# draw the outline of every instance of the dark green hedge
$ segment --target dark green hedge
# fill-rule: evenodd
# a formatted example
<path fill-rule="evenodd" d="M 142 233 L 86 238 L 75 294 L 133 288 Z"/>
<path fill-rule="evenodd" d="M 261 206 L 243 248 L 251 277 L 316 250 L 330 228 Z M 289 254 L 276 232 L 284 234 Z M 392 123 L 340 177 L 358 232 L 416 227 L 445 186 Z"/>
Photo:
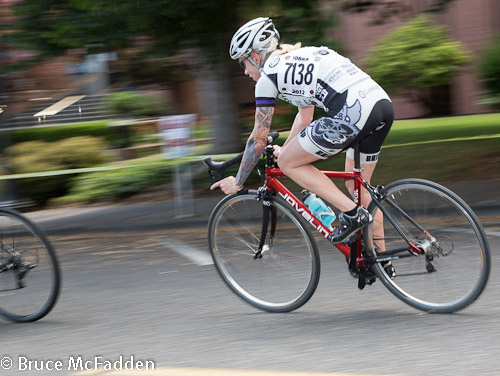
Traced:
<path fill-rule="evenodd" d="M 82 137 L 74 137 L 50 143 L 42 141 L 30 141 L 17 144 L 6 149 L 5 153 L 14 173 L 20 174 L 25 173 L 63 170 L 81 168 L 98 165 L 104 163 L 105 159 L 102 154 L 105 145 L 100 138 L 84 136 Z M 69 188 L 69 181 L 72 175 L 59 175 L 55 176 L 20 179 L 16 182 L 21 197 L 31 199 L 42 207 L 49 199 L 66 194 Z"/>

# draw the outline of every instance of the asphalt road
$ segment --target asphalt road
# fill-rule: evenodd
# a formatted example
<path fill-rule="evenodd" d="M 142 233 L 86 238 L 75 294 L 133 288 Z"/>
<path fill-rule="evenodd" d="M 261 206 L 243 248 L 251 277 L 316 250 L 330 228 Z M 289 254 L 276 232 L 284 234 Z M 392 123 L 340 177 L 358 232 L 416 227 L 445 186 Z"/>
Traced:
<path fill-rule="evenodd" d="M 0 375 L 92 375 L 97 362 L 125 367 L 129 364 L 153 364 L 157 375 L 313 375 L 322 373 L 326 375 L 500 375 L 500 294 L 496 286 L 500 283 L 499 270 L 500 225 L 496 209 L 484 211 L 481 218 L 487 230 L 493 257 L 493 267 L 488 287 L 478 301 L 462 312 L 451 315 L 424 314 L 397 300 L 378 282 L 362 291 L 357 289 L 357 282 L 348 274 L 343 256 L 322 239 L 318 239 L 322 261 L 322 274 L 317 292 L 305 306 L 290 314 L 271 314 L 259 311 L 234 296 L 221 281 L 209 259 L 206 244 L 206 216 L 217 198 L 196 203 L 197 216 L 177 221 L 172 214 L 172 203 L 43 212 L 30 215 L 48 232 L 60 258 L 63 274 L 63 290 L 56 307 L 47 317 L 36 323 L 20 324 L 0 320 L 0 368 L 8 356 L 12 361 L 12 368 L 0 370 Z M 117 371 L 111 375 L 132 374 Z"/>

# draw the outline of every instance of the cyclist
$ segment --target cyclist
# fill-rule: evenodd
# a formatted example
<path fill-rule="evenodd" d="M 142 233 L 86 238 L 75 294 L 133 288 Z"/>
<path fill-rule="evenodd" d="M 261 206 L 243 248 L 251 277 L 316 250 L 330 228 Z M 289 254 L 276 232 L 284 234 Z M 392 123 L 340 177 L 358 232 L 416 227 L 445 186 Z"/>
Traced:
<path fill-rule="evenodd" d="M 226 195 L 239 191 L 264 151 L 274 112 L 275 97 L 299 107 L 287 140 L 282 147 L 275 146 L 274 154 L 282 171 L 299 185 L 323 198 L 342 211 L 339 215 L 339 225 L 329 240 L 335 243 L 343 242 L 374 219 L 366 209 L 371 199 L 367 193 L 362 195 L 362 206 L 358 206 L 335 185 L 333 181 L 322 174 L 312 163 L 320 159 L 325 159 L 347 149 L 345 166 L 346 172 L 354 169 L 354 151 L 351 145 L 360 144 L 362 175 L 369 183 L 375 168 L 382 145 L 393 123 L 394 113 L 391 100 L 384 90 L 368 75 L 346 58 L 326 47 L 301 47 L 300 43 L 293 45 L 279 44 L 280 36 L 271 19 L 262 17 L 249 21 L 236 31 L 230 45 L 230 57 L 239 62 L 246 74 L 256 81 L 255 91 L 256 109 L 254 129 L 247 142 L 243 158 L 236 177 L 230 176 L 212 185 L 211 190 L 219 187 Z M 313 121 L 314 107 L 321 107 L 327 115 Z M 353 181 L 345 181 L 349 192 L 353 195 Z M 375 229 L 381 227 L 381 218 L 376 218 Z"/>

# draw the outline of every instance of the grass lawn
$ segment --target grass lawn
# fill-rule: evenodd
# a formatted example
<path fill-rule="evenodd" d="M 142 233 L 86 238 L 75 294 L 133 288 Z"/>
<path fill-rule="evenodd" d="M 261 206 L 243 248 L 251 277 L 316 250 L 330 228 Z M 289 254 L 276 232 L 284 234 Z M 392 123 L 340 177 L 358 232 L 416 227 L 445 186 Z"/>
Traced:
<path fill-rule="evenodd" d="M 455 181 L 478 180 L 500 180 L 500 114 L 477 115 L 428 119 L 400 120 L 395 121 L 384 145 L 372 182 L 374 184 L 385 184 L 400 179 L 412 177 L 431 180 L 441 183 Z M 328 170 L 343 169 L 345 158 L 344 154 L 315 164 L 318 168 Z M 282 132 L 279 137 L 282 142 L 286 139 L 288 132 Z"/>
<path fill-rule="evenodd" d="M 441 183 L 453 181 L 476 180 L 500 180 L 500 121 L 500 114 L 466 116 L 429 119 L 407 120 L 400 120 L 395 122 L 385 143 L 372 183 L 377 184 L 386 184 L 395 180 L 412 177 L 431 180 Z M 318 168 L 328 170 L 343 169 L 345 158 L 343 154 L 315 164 Z M 202 189 L 209 186 L 209 180 L 202 168 L 195 182 L 196 187 Z M 247 185 L 257 187 L 260 183 L 260 179 L 253 173 Z M 288 135 L 288 132 L 281 132 L 277 143 L 282 144 Z M 227 171 L 227 175 L 236 174 L 238 165 Z M 292 189 L 301 189 L 288 182 Z M 143 161 L 152 161 L 155 157 L 150 157 Z"/>
<path fill-rule="evenodd" d="M 500 136 L 500 112 L 495 114 L 473 115 L 467 116 L 406 120 L 396 120 L 386 141 L 385 145 L 398 144 L 405 144 L 413 142 L 421 142 L 450 139 L 461 137 L 468 137 L 494 135 Z"/>

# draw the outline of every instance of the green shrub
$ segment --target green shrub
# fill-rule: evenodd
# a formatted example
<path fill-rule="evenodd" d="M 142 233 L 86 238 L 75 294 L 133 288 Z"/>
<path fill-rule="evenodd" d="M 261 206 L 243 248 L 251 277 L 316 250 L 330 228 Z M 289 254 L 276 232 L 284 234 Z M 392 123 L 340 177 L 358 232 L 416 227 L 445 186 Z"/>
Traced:
<path fill-rule="evenodd" d="M 14 144 L 31 141 L 38 141 L 53 142 L 62 140 L 73 137 L 79 137 L 84 136 L 97 137 L 105 141 L 109 148 L 118 148 L 130 146 L 134 135 L 132 128 L 133 124 L 128 127 L 117 127 L 111 126 L 116 120 L 101 121 L 71 124 L 60 126 L 36 127 L 21 129 L 10 131 L 11 143 Z M 0 137 L 7 137 L 6 132 L 0 130 Z"/>
<path fill-rule="evenodd" d="M 6 149 L 6 153 L 9 157 L 15 173 L 22 173 L 54 171 L 94 166 L 105 162 L 101 152 L 105 148 L 105 144 L 101 139 L 90 137 L 75 137 L 51 143 L 40 141 L 33 141 L 17 144 Z M 29 198 L 39 205 L 44 206 L 49 199 L 63 195 L 68 191 L 68 185 L 71 175 L 59 175 L 47 177 L 20 179 L 17 183 L 20 195 L 25 198 Z"/>
<path fill-rule="evenodd" d="M 58 199 L 59 202 L 92 202 L 102 200 L 114 200 L 130 196 L 150 187 L 156 186 L 166 182 L 170 179 L 171 175 L 172 163 L 165 162 L 164 164 L 146 165 L 137 166 L 115 170 L 101 171 L 81 175 L 72 179 L 72 188 L 68 196 Z"/>
<path fill-rule="evenodd" d="M 109 113 L 123 115 L 156 116 L 168 113 L 169 106 L 168 106 L 159 99 L 150 95 L 133 92 L 119 92 L 108 95 L 104 102 L 104 107 Z"/>
<path fill-rule="evenodd" d="M 97 137 L 105 140 L 111 143 L 113 135 L 108 125 L 111 122 L 107 120 L 105 121 L 100 121 L 80 123 L 70 124 L 59 126 L 36 127 L 12 130 L 10 132 L 13 144 L 35 140 L 49 142 L 59 141 L 67 138 L 84 136 Z M 0 132 L 0 137 L 2 137 L 2 132 Z"/>

